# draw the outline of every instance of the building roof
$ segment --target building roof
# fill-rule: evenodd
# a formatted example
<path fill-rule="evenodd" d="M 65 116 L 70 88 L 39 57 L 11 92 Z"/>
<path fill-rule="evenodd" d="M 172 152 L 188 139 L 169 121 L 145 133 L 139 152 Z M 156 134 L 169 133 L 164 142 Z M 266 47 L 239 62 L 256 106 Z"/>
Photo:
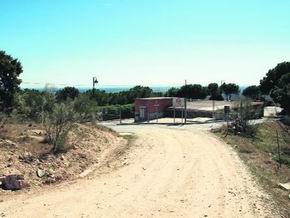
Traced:
<path fill-rule="evenodd" d="M 187 104 L 187 110 L 190 111 L 213 111 L 213 101 L 211 100 L 196 100 L 192 101 L 188 101 Z M 238 101 L 214 101 L 214 109 L 215 111 L 224 109 L 224 106 L 229 106 L 232 108 L 238 108 L 240 104 L 240 102 Z M 263 105 L 263 102 L 251 102 L 251 105 L 254 106 L 259 105 Z M 179 109 L 184 109 L 184 107 L 176 107 L 174 108 L 178 110 Z M 174 107 L 172 106 L 168 108 L 171 109 L 173 109 Z"/>

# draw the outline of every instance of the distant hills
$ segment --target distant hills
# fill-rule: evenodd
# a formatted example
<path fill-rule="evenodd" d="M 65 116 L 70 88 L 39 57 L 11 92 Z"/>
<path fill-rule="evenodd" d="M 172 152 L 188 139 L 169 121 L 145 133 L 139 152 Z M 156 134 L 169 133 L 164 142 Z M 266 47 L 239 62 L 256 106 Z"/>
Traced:
<path fill-rule="evenodd" d="M 113 87 L 108 86 L 104 87 L 100 86 L 101 87 L 96 87 L 96 89 L 104 91 L 108 93 L 117 93 L 122 91 L 126 91 L 134 87 L 128 86 L 111 86 Z M 164 93 L 165 92 L 172 87 L 160 86 L 151 86 L 153 87 L 149 87 L 155 92 L 160 92 Z M 22 89 L 28 88 L 29 89 L 35 89 L 41 91 L 47 88 L 43 87 L 41 88 L 39 87 L 22 87 Z M 81 91 L 79 92 L 84 92 L 93 88 L 81 88 L 75 87 L 77 88 Z M 61 89 L 64 87 L 50 87 L 50 89 L 53 89 L 56 93 L 56 91 Z"/>

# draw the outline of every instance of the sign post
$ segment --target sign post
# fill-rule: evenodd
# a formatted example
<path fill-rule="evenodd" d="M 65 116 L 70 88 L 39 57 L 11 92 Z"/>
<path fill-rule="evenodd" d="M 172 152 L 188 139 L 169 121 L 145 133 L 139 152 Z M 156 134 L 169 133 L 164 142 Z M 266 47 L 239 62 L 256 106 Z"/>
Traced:
<path fill-rule="evenodd" d="M 179 98 L 175 97 L 174 99 L 173 97 L 173 108 L 174 124 L 176 120 L 176 109 L 180 109 L 181 118 L 181 122 L 183 122 L 183 120 L 185 117 L 185 109 L 184 111 L 186 101 L 185 98 Z"/>
<path fill-rule="evenodd" d="M 184 98 L 184 122 L 186 125 L 187 121 L 187 100 L 188 99 Z"/>
<path fill-rule="evenodd" d="M 154 105 L 156 108 L 156 121 L 158 124 L 159 114 L 159 109 L 158 111 L 159 104 L 158 103 Z"/>

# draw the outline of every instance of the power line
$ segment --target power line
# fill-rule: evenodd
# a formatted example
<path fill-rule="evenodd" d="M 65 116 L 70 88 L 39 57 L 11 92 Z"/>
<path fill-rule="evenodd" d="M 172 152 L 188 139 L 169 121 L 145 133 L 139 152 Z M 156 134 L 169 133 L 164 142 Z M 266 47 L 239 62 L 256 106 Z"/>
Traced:
<path fill-rule="evenodd" d="M 32 82 L 22 82 L 22 84 L 29 85 L 44 85 L 42 86 L 48 85 L 63 86 L 76 86 L 81 87 L 79 86 L 88 87 L 91 85 L 87 84 L 74 84 L 64 83 L 60 84 L 56 83 L 52 83 L 48 82 L 49 83 Z"/>

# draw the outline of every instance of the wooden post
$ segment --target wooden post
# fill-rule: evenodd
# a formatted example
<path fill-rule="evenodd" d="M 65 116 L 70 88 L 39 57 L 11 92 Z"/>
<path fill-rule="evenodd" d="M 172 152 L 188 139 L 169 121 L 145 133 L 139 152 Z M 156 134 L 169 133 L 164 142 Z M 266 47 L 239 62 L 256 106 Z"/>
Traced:
<path fill-rule="evenodd" d="M 175 121 L 176 115 L 175 107 L 174 105 L 173 112 L 174 119 L 174 123 L 175 125 Z"/>
<path fill-rule="evenodd" d="M 212 108 L 213 106 L 212 117 L 213 118 L 215 118 L 215 100 L 213 100 L 212 103 L 213 103 Z"/>
<path fill-rule="evenodd" d="M 187 121 L 187 98 L 184 98 L 184 122 L 186 125 Z"/>
<path fill-rule="evenodd" d="M 119 113 L 120 113 L 119 116 L 120 120 L 120 124 L 122 124 L 122 110 L 120 106 Z"/>
<path fill-rule="evenodd" d="M 276 134 L 277 142 L 278 153 L 279 167 L 280 169 L 282 167 L 281 156 L 281 149 L 279 141 L 279 135 L 278 130 L 276 130 Z"/>
<path fill-rule="evenodd" d="M 148 111 L 147 112 L 147 123 L 149 123 L 149 115 L 150 115 Z"/>
<path fill-rule="evenodd" d="M 185 110 L 181 109 L 181 123 L 183 123 L 184 119 L 184 111 Z"/>

